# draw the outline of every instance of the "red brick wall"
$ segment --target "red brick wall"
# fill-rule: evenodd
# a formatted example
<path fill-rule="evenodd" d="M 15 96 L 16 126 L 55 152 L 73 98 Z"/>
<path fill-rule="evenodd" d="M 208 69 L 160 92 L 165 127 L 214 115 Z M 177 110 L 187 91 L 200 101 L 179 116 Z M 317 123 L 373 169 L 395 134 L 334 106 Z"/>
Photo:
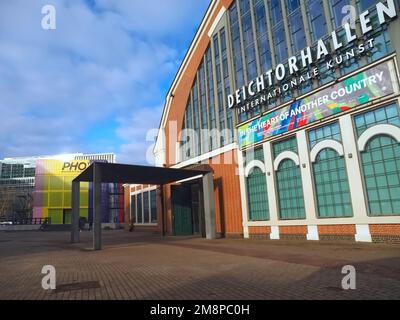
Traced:
<path fill-rule="evenodd" d="M 400 236 L 400 224 L 373 224 L 369 226 L 371 235 L 395 235 Z"/>
<path fill-rule="evenodd" d="M 271 232 L 271 227 L 267 226 L 259 227 L 255 226 L 251 226 L 247 229 L 249 229 L 249 233 L 250 235 L 252 234 L 257 235 L 261 234 L 265 234 L 269 235 Z"/>
<path fill-rule="evenodd" d="M 321 235 L 355 235 L 356 233 L 356 229 L 355 225 L 351 224 L 352 225 L 319 225 L 318 228 L 318 233 Z"/>
<path fill-rule="evenodd" d="M 124 210 L 125 220 L 124 218 L 125 226 L 125 230 L 129 230 L 129 226 L 131 222 L 130 217 L 130 188 L 131 187 L 127 186 L 125 187 L 124 188 Z"/>
<path fill-rule="evenodd" d="M 237 166 L 236 163 L 237 151 L 233 150 L 220 156 L 220 164 L 212 164 L 210 160 L 209 164 L 214 172 L 214 191 L 216 210 L 216 232 L 224 234 L 243 234 L 241 198 L 239 177 L 236 170 Z"/>
<path fill-rule="evenodd" d="M 279 229 L 280 234 L 293 234 L 306 235 L 308 231 L 306 226 L 302 225 L 304 226 L 280 226 Z"/>
<path fill-rule="evenodd" d="M 212 159 L 205 163 L 213 169 L 214 187 L 214 196 L 216 208 L 216 232 L 226 236 L 228 234 L 243 235 L 241 199 L 239 177 L 236 171 L 237 166 L 236 163 L 237 151 L 233 150 L 219 156 L 219 164 L 216 164 L 216 158 Z M 166 215 L 166 229 L 168 233 L 172 234 L 172 215 L 171 192 L 171 186 L 167 185 L 164 189 L 164 204 Z"/>

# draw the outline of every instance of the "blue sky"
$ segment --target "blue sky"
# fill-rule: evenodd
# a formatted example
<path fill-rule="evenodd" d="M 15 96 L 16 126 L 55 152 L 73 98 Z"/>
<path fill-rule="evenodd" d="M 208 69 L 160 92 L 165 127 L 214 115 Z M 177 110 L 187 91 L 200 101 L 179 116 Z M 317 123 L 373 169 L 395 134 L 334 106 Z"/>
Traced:
<path fill-rule="evenodd" d="M 166 93 L 210 1 L 207 0 L 1 0 L 0 5 L 0 158 L 7 157 L 80 152 L 88 153 L 115 152 L 120 163 L 146 163 L 146 152 L 153 143 L 145 139 L 148 132 L 150 139 L 158 126 Z M 56 7 L 56 30 L 42 30 L 42 7 L 48 4 Z"/>

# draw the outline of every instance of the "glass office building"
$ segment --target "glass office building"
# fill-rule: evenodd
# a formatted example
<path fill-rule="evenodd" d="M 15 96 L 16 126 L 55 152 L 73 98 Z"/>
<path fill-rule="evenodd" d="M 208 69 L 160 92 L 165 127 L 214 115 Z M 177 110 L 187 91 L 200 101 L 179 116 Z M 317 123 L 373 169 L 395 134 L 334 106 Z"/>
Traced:
<path fill-rule="evenodd" d="M 178 168 L 209 168 L 214 174 L 215 227 L 220 236 L 306 239 L 310 240 L 347 239 L 362 241 L 400 240 L 400 103 L 399 95 L 400 1 L 347 0 L 214 0 L 210 5 L 167 95 L 154 153 L 157 165 Z M 163 194 L 162 207 L 163 231 L 170 234 L 203 233 L 202 224 L 204 219 L 202 185 L 195 179 L 157 188 Z M 148 213 L 149 201 L 143 203 L 141 191 L 132 185 L 126 198 L 130 222 L 160 226 L 160 221 L 153 221 Z"/>
<path fill-rule="evenodd" d="M 0 219 L 8 220 L 21 219 L 26 218 L 31 216 L 33 207 L 33 195 L 35 183 L 35 168 L 36 158 L 7 158 L 0 161 Z"/>

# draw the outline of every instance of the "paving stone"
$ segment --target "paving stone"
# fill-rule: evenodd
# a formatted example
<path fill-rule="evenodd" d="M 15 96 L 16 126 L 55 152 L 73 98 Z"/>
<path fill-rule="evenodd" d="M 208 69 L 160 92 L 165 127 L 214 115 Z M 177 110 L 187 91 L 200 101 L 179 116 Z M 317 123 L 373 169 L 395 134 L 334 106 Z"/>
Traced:
<path fill-rule="evenodd" d="M 60 300 L 103 299 L 153 299 L 158 300 L 171 299 L 180 300 L 184 299 L 199 300 L 228 299 L 238 300 L 249 299 L 400 299 L 400 248 L 397 244 L 322 243 L 318 242 L 229 239 L 207 240 L 194 237 L 169 237 L 162 239 L 159 235 L 118 231 L 103 231 L 104 250 L 91 251 L 91 232 L 81 232 L 82 243 L 73 245 L 69 243 L 69 232 L 30 232 L 0 233 L 0 299 Z M 44 265 L 52 265 L 56 268 L 57 284 L 63 290 L 45 291 L 41 286 L 42 275 L 41 270 Z M 353 265 L 357 272 L 357 290 L 341 290 L 341 281 L 344 276 L 341 272 L 344 265 Z"/>

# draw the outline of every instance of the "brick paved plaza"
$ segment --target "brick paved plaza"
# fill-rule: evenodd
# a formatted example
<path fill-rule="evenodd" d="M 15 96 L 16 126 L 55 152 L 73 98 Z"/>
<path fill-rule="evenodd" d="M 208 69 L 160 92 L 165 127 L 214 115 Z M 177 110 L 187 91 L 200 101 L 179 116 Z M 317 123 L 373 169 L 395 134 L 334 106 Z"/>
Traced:
<path fill-rule="evenodd" d="M 385 244 L 322 243 L 291 241 L 244 240 L 222 239 L 209 241 L 198 238 L 162 238 L 158 235 L 139 234 L 122 231 L 103 231 L 104 251 L 91 251 L 91 233 L 81 232 L 82 243 L 73 246 L 69 242 L 69 232 L 0 232 L 0 299 L 188 299 L 386 299 L 400 299 L 400 246 Z M 353 291 L 341 290 L 342 267 L 349 264 L 355 266 L 357 271 L 357 289 Z M 43 290 L 41 284 L 43 265 L 54 265 L 57 273 L 57 290 L 52 292 Z"/>

